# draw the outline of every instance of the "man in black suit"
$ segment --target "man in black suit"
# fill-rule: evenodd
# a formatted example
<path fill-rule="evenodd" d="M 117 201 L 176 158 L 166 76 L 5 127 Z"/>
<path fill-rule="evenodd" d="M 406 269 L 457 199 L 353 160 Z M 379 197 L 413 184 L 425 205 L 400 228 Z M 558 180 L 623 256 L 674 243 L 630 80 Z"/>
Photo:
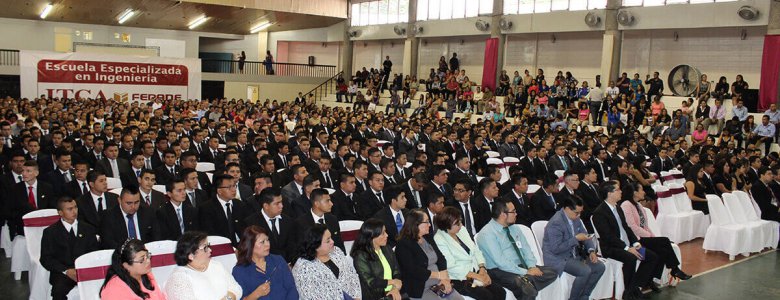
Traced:
<path fill-rule="evenodd" d="M 311 209 L 311 203 L 310 194 L 315 188 L 319 188 L 320 183 L 318 179 L 314 176 L 310 174 L 305 177 L 303 183 L 302 194 L 291 202 L 289 207 L 284 210 L 285 214 L 287 214 L 294 219 L 301 215 L 308 214 Z"/>
<path fill-rule="evenodd" d="M 526 194 L 528 190 L 528 179 L 523 176 L 514 176 L 511 180 L 513 187 L 510 192 L 502 196 L 504 201 L 513 203 L 516 209 L 517 215 L 515 222 L 515 224 L 521 224 L 530 227 L 534 220 L 534 216 L 529 204 L 529 199 Z"/>
<path fill-rule="evenodd" d="M 445 195 L 445 204 L 448 205 L 455 203 L 455 200 L 453 190 L 453 186 L 447 183 L 449 175 L 449 171 L 445 167 L 441 165 L 435 165 L 431 167 L 431 173 L 432 178 L 422 194 L 426 195 L 430 195 L 432 193 L 437 193 Z"/>
<path fill-rule="evenodd" d="M 340 175 L 339 184 L 339 188 L 330 196 L 333 203 L 332 212 L 339 220 L 359 220 L 360 218 L 357 211 L 356 202 L 358 200 L 358 196 L 355 191 L 356 187 L 355 176 L 348 173 L 344 173 Z"/>
<path fill-rule="evenodd" d="M 308 171 L 304 165 L 300 164 L 297 164 L 290 167 L 291 174 L 293 175 L 293 180 L 281 189 L 281 193 L 286 206 L 287 205 L 291 210 L 292 206 L 291 205 L 293 201 L 302 195 L 303 183 L 304 178 L 309 175 Z"/>
<path fill-rule="evenodd" d="M 195 170 L 196 170 L 198 161 L 197 156 L 191 152 L 181 153 L 180 160 L 180 164 L 183 173 L 183 169 L 189 168 Z M 213 193 L 211 181 L 208 176 L 205 172 L 196 171 L 197 177 L 197 183 L 196 187 L 202 190 L 210 195 Z M 184 178 L 187 177 L 180 173 L 180 177 Z"/>
<path fill-rule="evenodd" d="M 22 220 L 23 216 L 28 213 L 35 210 L 51 208 L 55 208 L 56 203 L 54 191 L 51 185 L 45 182 L 38 180 L 38 165 L 36 161 L 32 160 L 24 162 L 22 173 L 22 181 L 13 185 L 11 189 L 5 192 L 10 195 L 6 201 L 7 223 L 9 227 L 9 233 L 11 238 L 17 235 L 24 235 L 24 228 Z"/>
<path fill-rule="evenodd" d="M 451 186 L 456 182 L 464 179 L 469 181 L 473 185 L 477 185 L 478 183 L 475 173 L 470 170 L 471 164 L 470 159 L 466 156 L 461 156 L 456 158 L 455 164 L 455 168 L 448 176 L 448 182 Z"/>
<path fill-rule="evenodd" d="M 87 223 L 96 228 L 99 228 L 104 211 L 118 205 L 118 195 L 111 193 L 107 193 L 107 183 L 105 174 L 99 171 L 94 170 L 88 172 L 86 178 L 88 185 L 88 192 L 84 194 L 78 199 L 79 215 L 80 221 Z"/>
<path fill-rule="evenodd" d="M 577 157 L 572 159 L 572 165 L 573 165 L 571 169 L 579 174 L 583 172 L 590 164 L 591 152 L 586 146 L 582 146 L 577 148 Z"/>
<path fill-rule="evenodd" d="M 355 193 L 359 195 L 369 189 L 369 175 L 368 166 L 366 162 L 361 160 L 356 159 L 353 164 L 355 179 L 356 186 Z"/>
<path fill-rule="evenodd" d="M 317 188 L 312 191 L 310 196 L 311 200 L 311 208 L 309 212 L 298 216 L 297 222 L 301 231 L 303 231 L 316 224 L 325 224 L 331 233 L 331 238 L 336 246 L 346 252 L 344 244 L 341 236 L 341 232 L 338 218 L 331 213 L 333 205 L 330 196 L 326 190 L 319 188 Z"/>
<path fill-rule="evenodd" d="M 599 193 L 599 188 L 597 185 L 598 175 L 594 168 L 591 166 L 586 168 L 583 173 L 583 177 L 579 186 L 575 192 L 583 201 L 583 211 L 580 219 L 582 220 L 589 233 L 594 233 L 590 217 L 593 211 L 603 202 L 603 200 Z"/>
<path fill-rule="evenodd" d="M 385 184 L 384 177 L 381 172 L 374 172 L 369 175 L 369 189 L 360 194 L 356 207 L 361 220 L 365 220 L 373 216 L 386 205 L 387 198 L 384 194 Z"/>
<path fill-rule="evenodd" d="M 99 250 L 100 246 L 97 239 L 97 230 L 88 223 L 78 223 L 78 210 L 76 201 L 68 196 L 58 199 L 56 207 L 61 220 L 44 229 L 41 242 L 40 264 L 50 272 L 49 282 L 52 286 L 51 295 L 54 300 L 67 300 L 67 295 L 77 284 L 75 265 L 76 258 L 90 252 Z"/>
<path fill-rule="evenodd" d="M 551 171 L 564 170 L 564 171 L 568 170 L 573 167 L 571 162 L 569 158 L 565 153 L 566 149 L 565 146 L 559 144 L 555 146 L 555 154 L 547 159 L 547 163 Z"/>
<path fill-rule="evenodd" d="M 58 195 L 68 194 L 66 188 L 67 184 L 75 179 L 75 175 L 72 169 L 71 153 L 64 149 L 60 148 L 55 152 L 55 160 L 57 164 L 57 169 L 48 172 L 41 180 L 51 184 L 54 192 Z"/>
<path fill-rule="evenodd" d="M 160 240 L 177 240 L 184 232 L 189 231 L 198 230 L 198 220 L 197 209 L 188 202 L 185 190 L 186 185 L 183 179 L 177 178 L 167 184 L 166 189 L 169 200 L 156 210 L 156 215 L 158 238 Z"/>
<path fill-rule="evenodd" d="M 491 213 L 494 202 L 499 196 L 499 189 L 496 181 L 488 177 L 485 177 L 479 183 L 478 194 L 473 201 L 474 217 L 475 215 L 474 224 L 477 233 L 491 220 Z"/>
<path fill-rule="evenodd" d="M 219 140 L 215 137 L 210 137 L 208 141 L 208 148 L 204 149 L 200 156 L 200 162 L 210 162 L 216 165 L 221 165 L 224 160 L 224 156 L 219 150 Z"/>
<path fill-rule="evenodd" d="M 118 147 L 114 142 L 109 142 L 106 146 L 104 152 L 104 156 L 96 162 L 95 169 L 103 172 L 108 177 L 116 178 L 121 180 L 123 185 L 132 185 L 136 183 L 135 177 L 132 171 L 128 161 L 120 158 L 118 158 Z"/>
<path fill-rule="evenodd" d="M 527 156 L 520 160 L 519 164 L 522 170 L 523 174 L 527 179 L 529 183 L 536 184 L 541 184 L 541 176 L 537 175 L 537 171 L 536 160 L 537 152 L 536 148 L 529 148 L 527 152 Z"/>
<path fill-rule="evenodd" d="M 672 160 L 668 155 L 668 152 L 666 148 L 659 148 L 658 156 L 653 158 L 652 161 L 650 170 L 660 176 L 661 171 L 667 172 L 673 168 L 674 164 Z"/>
<path fill-rule="evenodd" d="M 139 189 L 141 202 L 141 206 L 151 209 L 152 214 L 161 206 L 169 200 L 166 199 L 166 195 L 159 191 L 152 189 L 156 181 L 156 176 L 154 172 L 145 168 L 141 173 L 141 176 L 138 180 L 137 185 Z"/>
<path fill-rule="evenodd" d="M 760 171 L 758 171 L 762 168 L 762 164 L 761 159 L 759 156 L 751 156 L 749 159 L 749 164 L 750 164 L 749 168 L 747 172 L 747 178 L 748 182 L 752 183 L 755 182 L 760 179 Z"/>
<path fill-rule="evenodd" d="M 557 211 L 557 204 L 553 195 L 557 193 L 557 177 L 551 174 L 547 174 L 544 179 L 541 187 L 532 197 L 531 207 L 534 212 L 535 220 L 549 220 Z"/>
<path fill-rule="evenodd" d="M 427 203 L 430 199 L 426 199 L 426 195 L 422 194 L 428 183 L 425 174 L 421 173 L 416 174 L 406 182 L 400 186 L 403 190 L 404 194 L 406 195 L 407 203 L 406 207 L 409 209 L 422 208 L 426 207 Z"/>
<path fill-rule="evenodd" d="M 287 168 L 290 166 L 289 147 L 286 143 L 283 143 L 278 145 L 277 152 L 273 157 L 274 164 L 279 168 Z"/>
<path fill-rule="evenodd" d="M 141 205 L 141 199 L 138 187 L 134 185 L 124 186 L 119 198 L 119 204 L 103 212 L 102 220 L 99 229 L 103 249 L 115 249 L 129 238 L 138 239 L 144 242 L 151 242 L 156 240 L 157 234 L 155 230 L 155 217 L 153 213 Z"/>
<path fill-rule="evenodd" d="M 216 199 L 210 201 L 203 205 L 198 207 L 198 221 L 200 225 L 200 229 L 206 232 L 210 235 L 216 235 L 225 237 L 231 240 L 231 244 L 235 247 L 237 246 L 241 229 L 243 229 L 243 222 L 251 211 L 242 201 L 235 199 L 237 191 L 234 178 L 229 175 L 223 174 L 214 176 L 214 186 L 216 190 Z"/>
<path fill-rule="evenodd" d="M 244 221 L 247 226 L 255 225 L 265 229 L 270 235 L 271 246 L 270 253 L 283 256 L 288 263 L 294 263 L 297 255 L 299 233 L 300 231 L 296 222 L 288 216 L 282 214 L 283 202 L 280 189 L 273 187 L 262 190 L 259 196 L 259 200 L 262 205 L 262 209 L 260 213 L 254 213 L 248 216 Z"/>
<path fill-rule="evenodd" d="M 333 181 L 338 178 L 338 174 L 331 169 L 332 159 L 327 156 L 322 156 L 319 161 L 319 165 L 317 171 L 312 173 L 318 178 L 320 183 L 320 187 L 325 188 L 337 189 L 337 182 Z"/>
<path fill-rule="evenodd" d="M 475 208 L 475 201 L 471 196 L 473 189 L 469 181 L 464 180 L 455 183 L 454 188 L 454 198 L 455 202 L 448 206 L 453 206 L 460 211 L 461 215 L 462 224 L 472 238 L 477 232 L 475 224 L 476 215 Z M 432 199 L 439 196 L 433 196 L 436 195 L 440 195 L 442 194 L 431 191 L 427 198 Z M 446 199 L 445 204 L 446 206 Z"/>
<path fill-rule="evenodd" d="M 156 179 L 156 184 L 165 185 L 172 180 L 177 177 L 180 171 L 180 167 L 176 166 L 176 155 L 174 151 L 170 149 L 168 149 L 163 152 L 163 165 L 159 166 L 154 171 Z"/>
<path fill-rule="evenodd" d="M 239 163 L 233 162 L 227 165 L 225 170 L 225 174 L 229 175 L 234 178 L 234 184 L 236 188 L 237 192 L 236 197 L 239 200 L 247 200 L 251 199 L 254 193 L 252 187 L 242 182 L 242 171 Z"/>
<path fill-rule="evenodd" d="M 596 155 L 591 165 L 596 172 L 597 176 L 598 183 L 602 183 L 606 181 L 610 178 L 611 174 L 610 165 L 606 163 L 607 155 L 605 148 L 598 148 L 593 150 Z"/>
<path fill-rule="evenodd" d="M 780 214 L 778 210 L 778 201 L 780 199 L 777 193 L 778 189 L 774 187 L 778 185 L 773 178 L 774 176 L 773 171 L 766 167 L 762 167 L 757 171 L 760 174 L 759 179 L 754 182 L 751 187 L 751 193 L 756 203 L 759 207 L 761 211 L 761 220 L 780 221 Z"/>
<path fill-rule="evenodd" d="M 405 207 L 407 200 L 401 188 L 395 186 L 388 188 L 386 193 L 384 193 L 384 198 L 386 202 L 386 205 L 374 214 L 373 217 L 380 220 L 384 223 L 387 235 L 387 246 L 392 249 L 396 246 L 397 237 L 405 221 L 405 217 L 408 212 Z"/>
<path fill-rule="evenodd" d="M 603 184 L 601 193 L 607 195 L 606 201 L 599 205 L 592 215 L 594 228 L 599 234 L 599 243 L 604 257 L 614 259 L 623 263 L 623 276 L 625 287 L 623 299 L 634 299 L 643 298 L 640 288 L 649 286 L 654 287 L 652 280 L 653 274 L 659 274 L 663 267 L 656 253 L 642 246 L 626 222 L 624 213 L 617 203 L 621 200 L 622 192 L 613 180 Z M 636 267 L 636 261 L 640 261 L 639 268 Z"/>
<path fill-rule="evenodd" d="M 40 142 L 33 138 L 32 138 L 27 141 L 27 148 L 26 160 L 33 160 L 37 162 L 41 173 L 46 174 L 54 169 L 52 160 L 50 155 L 47 154 L 40 151 L 41 149 Z"/>

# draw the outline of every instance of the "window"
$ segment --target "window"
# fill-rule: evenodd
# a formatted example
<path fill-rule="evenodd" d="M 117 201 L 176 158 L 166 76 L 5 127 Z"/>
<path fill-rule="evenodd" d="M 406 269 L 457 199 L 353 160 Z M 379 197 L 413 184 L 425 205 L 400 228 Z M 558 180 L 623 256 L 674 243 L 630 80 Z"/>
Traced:
<path fill-rule="evenodd" d="M 350 26 L 360 26 L 401 23 L 408 22 L 408 10 L 409 0 L 353 0 L 351 5 Z M 417 0 L 421 3 L 427 0 Z"/>
<path fill-rule="evenodd" d="M 727 2 L 734 2 L 739 0 L 622 0 L 624 6 L 646 6 L 644 7 L 653 6 L 658 6 L 674 4 L 699 4 L 704 3 Z"/>
<path fill-rule="evenodd" d="M 594 9 L 605 9 L 607 0 L 500 0 L 504 2 L 504 14 L 520 14 L 543 13 L 554 11 L 572 11 Z M 634 0 L 634 1 L 639 1 L 640 6 L 642 0 Z M 630 0 L 622 0 L 625 1 L 632 1 Z"/>
<path fill-rule="evenodd" d="M 479 15 L 488 15 L 492 13 L 493 9 L 493 0 L 418 0 L 417 5 L 417 20 L 424 21 L 424 20 L 449 19 L 455 19 L 469 17 L 475 17 Z M 504 1 L 502 0 L 494 0 L 497 1 Z"/>

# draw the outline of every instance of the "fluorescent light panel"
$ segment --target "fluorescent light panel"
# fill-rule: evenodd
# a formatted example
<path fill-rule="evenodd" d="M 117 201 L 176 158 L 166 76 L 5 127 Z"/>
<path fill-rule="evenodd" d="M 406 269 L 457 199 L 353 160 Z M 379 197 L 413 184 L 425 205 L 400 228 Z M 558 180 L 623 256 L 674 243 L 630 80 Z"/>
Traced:
<path fill-rule="evenodd" d="M 119 24 L 122 24 L 131 18 L 137 13 L 131 9 L 127 9 L 119 16 L 118 21 Z"/>
<path fill-rule="evenodd" d="M 265 23 L 260 24 L 252 28 L 251 27 L 250 33 L 252 33 L 253 34 L 258 32 L 271 26 L 273 24 L 269 22 L 265 22 Z"/>
<path fill-rule="evenodd" d="M 194 29 L 206 22 L 208 19 L 209 18 L 205 16 L 201 16 L 189 24 L 188 27 L 190 29 Z"/>
<path fill-rule="evenodd" d="M 51 11 L 53 9 L 53 5 L 51 4 L 47 4 L 43 11 L 41 12 L 40 17 L 41 19 L 45 19 Z"/>

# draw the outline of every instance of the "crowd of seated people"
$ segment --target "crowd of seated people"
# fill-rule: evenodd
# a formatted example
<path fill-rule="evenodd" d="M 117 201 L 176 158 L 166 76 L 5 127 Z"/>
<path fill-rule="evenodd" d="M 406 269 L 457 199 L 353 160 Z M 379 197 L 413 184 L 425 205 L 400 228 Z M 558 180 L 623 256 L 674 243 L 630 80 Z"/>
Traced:
<path fill-rule="evenodd" d="M 572 101 L 594 106 L 595 98 L 631 116 L 607 131 L 576 130 L 556 113 L 532 114 L 528 107 L 540 106 L 536 96 L 511 123 L 502 118 L 482 118 L 473 123 L 465 119 L 353 110 L 310 105 L 305 100 L 252 103 L 233 99 L 155 101 L 144 103 L 97 99 L 0 99 L 0 143 L 2 220 L 12 237 L 24 234 L 22 216 L 35 209 L 56 208 L 62 220 L 46 230 L 62 236 L 74 231 L 91 237 L 77 248 L 61 239 L 43 239 L 41 262 L 50 271 L 53 297 L 61 300 L 75 284 L 73 262 L 80 254 L 99 249 L 115 249 L 115 259 L 102 293 L 163 294 L 148 269 L 149 258 L 143 243 L 160 240 L 179 240 L 177 284 L 164 286 L 169 299 L 195 294 L 268 299 L 279 297 L 319 298 L 320 293 L 332 293 L 335 298 L 405 297 L 428 299 L 440 294 L 500 299 L 507 290 L 520 299 L 531 298 L 563 271 L 578 277 L 576 296 L 586 298 L 600 269 L 589 250 L 588 240 L 579 235 L 566 236 L 569 249 L 544 250 L 544 255 L 559 256 L 555 265 L 539 266 L 515 224 L 529 225 L 540 220 L 573 224 L 578 233 L 600 231 L 604 256 L 628 262 L 646 245 L 647 267 L 634 271 L 624 269 L 628 297 L 640 297 L 639 288 L 654 288 L 651 278 L 659 278 L 658 266 L 668 266 L 679 279 L 688 277 L 669 256 L 665 238 L 647 234 L 640 205 L 655 211 L 654 174 L 680 168 L 687 178 L 686 188 L 695 209 L 707 211 L 703 195 L 739 190 L 751 191 L 764 219 L 777 221 L 780 178 L 777 153 L 762 154 L 760 143 L 773 143 L 779 114 L 774 104 L 758 126 L 745 117 L 742 142 L 727 131 L 732 124 L 725 124 L 721 136 L 686 142 L 687 131 L 673 139 L 664 131 L 642 129 L 649 117 L 666 111 L 640 97 L 634 104 L 628 97 L 639 92 L 642 81 L 621 79 L 603 94 L 596 87 Z M 226 236 L 239 251 L 239 265 L 233 270 L 211 270 L 206 235 Z M 365 220 L 359 248 L 346 254 L 339 222 L 346 220 Z M 500 167 L 486 163 L 491 152 L 520 159 L 504 179 Z M 279 277 L 273 285 L 245 278 L 255 272 Z M 694 109 L 685 105 L 673 119 L 694 122 Z M 648 96 L 660 95 L 656 77 L 648 79 Z M 510 82 L 510 88 L 525 89 L 526 77 Z M 214 164 L 214 171 L 199 171 L 197 165 L 205 162 Z M 121 181 L 122 191 L 109 190 L 108 181 Z M 570 261 L 590 262 L 587 268 L 568 266 Z M 528 89 L 536 93 L 541 70 Z M 554 171 L 565 171 L 561 189 Z M 290 267 L 285 272 L 267 273 L 278 266 Z M 573 76 L 562 76 L 562 80 L 578 86 Z M 535 193 L 528 193 L 529 183 L 541 186 Z M 165 194 L 151 187 L 165 184 Z M 612 87 L 619 104 L 612 106 Z M 568 258 L 574 248 L 585 249 Z M 717 125 L 703 117 L 702 123 Z"/>

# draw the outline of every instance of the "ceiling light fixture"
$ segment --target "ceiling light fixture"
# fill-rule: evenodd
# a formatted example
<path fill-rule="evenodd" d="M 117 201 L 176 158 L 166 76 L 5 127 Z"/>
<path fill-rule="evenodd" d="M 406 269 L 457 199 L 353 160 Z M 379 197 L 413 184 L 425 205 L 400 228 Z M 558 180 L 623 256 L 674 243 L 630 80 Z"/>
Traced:
<path fill-rule="evenodd" d="M 45 19 L 51 11 L 53 9 L 53 5 L 51 4 L 47 4 L 43 11 L 41 12 L 40 17 L 41 19 Z"/>
<path fill-rule="evenodd" d="M 131 9 L 126 9 L 118 18 L 118 23 L 121 24 L 122 24 L 131 18 L 136 14 L 136 11 L 134 11 Z"/>
<path fill-rule="evenodd" d="M 200 16 L 200 17 L 196 19 L 192 22 L 188 24 L 188 28 L 192 30 L 198 27 L 207 21 L 209 18 L 204 15 L 205 16 Z"/>
<path fill-rule="evenodd" d="M 251 27 L 250 33 L 252 33 L 253 34 L 258 32 L 271 26 L 273 24 L 269 22 L 265 22 L 265 23 L 260 24 L 252 28 Z"/>

